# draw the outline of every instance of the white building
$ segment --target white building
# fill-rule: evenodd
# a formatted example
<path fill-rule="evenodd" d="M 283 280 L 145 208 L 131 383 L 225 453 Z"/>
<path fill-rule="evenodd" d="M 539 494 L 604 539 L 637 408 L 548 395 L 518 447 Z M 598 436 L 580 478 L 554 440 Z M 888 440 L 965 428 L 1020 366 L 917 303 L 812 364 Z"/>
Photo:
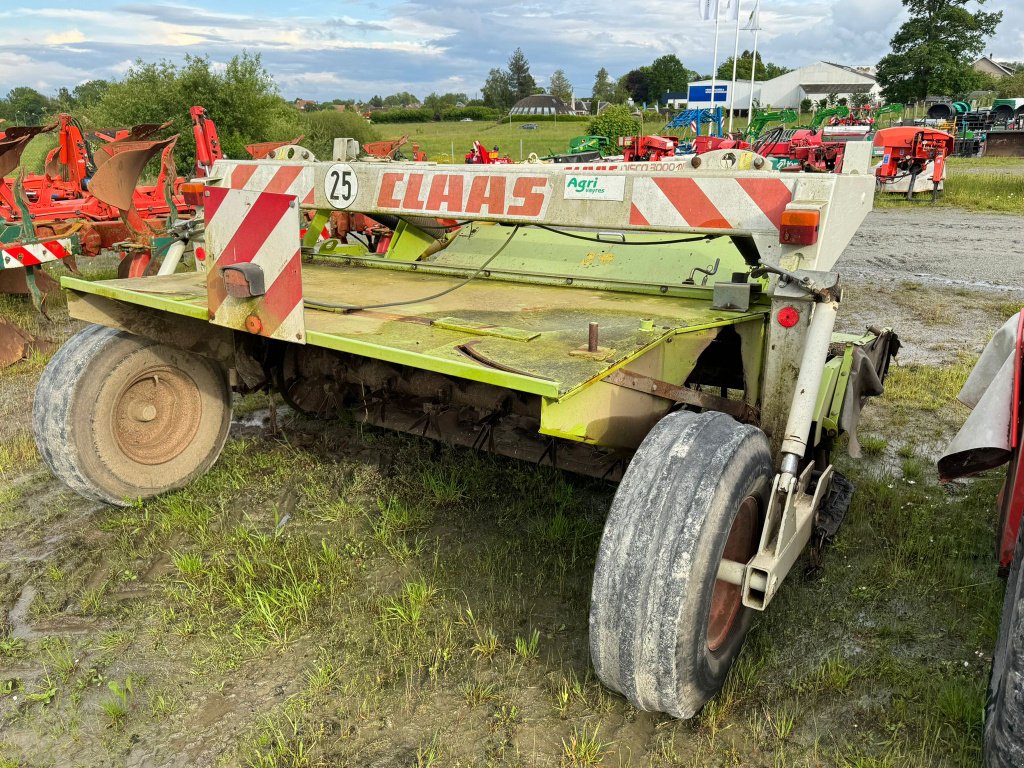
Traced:
<path fill-rule="evenodd" d="M 875 77 L 868 67 L 856 68 L 825 62 L 817 62 L 767 81 L 754 83 L 754 99 L 762 109 L 797 109 L 805 98 L 816 101 L 833 95 L 850 100 L 858 94 L 867 94 L 874 102 L 880 98 L 880 88 Z M 689 108 L 704 108 L 712 106 L 709 99 L 711 79 L 690 83 Z M 750 99 L 750 80 L 735 83 L 735 108 L 745 113 Z M 716 97 L 714 105 L 728 109 L 733 85 L 730 81 L 716 81 Z"/>

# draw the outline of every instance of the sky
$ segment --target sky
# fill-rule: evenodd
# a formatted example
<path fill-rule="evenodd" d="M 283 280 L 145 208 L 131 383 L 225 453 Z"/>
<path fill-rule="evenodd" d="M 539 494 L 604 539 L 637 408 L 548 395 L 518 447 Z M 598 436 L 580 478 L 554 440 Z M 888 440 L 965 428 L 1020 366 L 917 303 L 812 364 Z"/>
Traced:
<path fill-rule="evenodd" d="M 491 67 L 504 67 L 513 49 L 522 46 L 538 84 L 544 86 L 555 69 L 564 69 L 579 95 L 590 92 L 596 71 L 603 66 L 615 77 L 672 52 L 691 70 L 711 72 L 714 46 L 714 23 L 698 20 L 696 0 L 646 0 L 629 4 L 616 0 L 504 3 L 493 0 L 453 0 L 441 4 L 418 0 L 350 0 L 346 2 L 293 3 L 269 0 L 183 0 L 146 2 L 39 0 L 23 8 L 21 0 L 0 0 L 0 95 L 19 85 L 28 85 L 48 95 L 94 78 L 120 78 L 135 60 L 180 62 L 186 54 L 205 55 L 220 67 L 242 49 L 259 53 L 286 99 L 363 98 L 408 90 L 421 98 L 431 92 L 463 92 L 476 97 Z M 759 49 L 767 60 L 794 68 L 820 59 L 855 66 L 876 64 L 904 17 L 899 0 L 763 0 Z M 1004 11 L 1003 21 L 985 50 L 999 59 L 1024 59 L 1024 2 L 1020 0 L 987 0 L 984 9 Z M 723 22 L 719 45 L 719 62 L 732 55 L 735 27 Z M 740 32 L 740 50 L 751 47 L 753 32 Z M 744 19 L 753 7 L 753 0 L 739 0 Z"/>

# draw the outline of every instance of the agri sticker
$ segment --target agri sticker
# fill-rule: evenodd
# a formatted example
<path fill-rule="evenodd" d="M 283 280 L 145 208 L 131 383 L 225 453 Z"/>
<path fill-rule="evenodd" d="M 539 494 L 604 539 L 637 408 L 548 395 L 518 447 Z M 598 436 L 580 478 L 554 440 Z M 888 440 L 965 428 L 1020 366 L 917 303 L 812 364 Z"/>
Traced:
<path fill-rule="evenodd" d="M 564 198 L 568 200 L 599 200 L 620 201 L 624 199 L 625 176 L 581 175 L 568 175 L 565 179 Z"/>

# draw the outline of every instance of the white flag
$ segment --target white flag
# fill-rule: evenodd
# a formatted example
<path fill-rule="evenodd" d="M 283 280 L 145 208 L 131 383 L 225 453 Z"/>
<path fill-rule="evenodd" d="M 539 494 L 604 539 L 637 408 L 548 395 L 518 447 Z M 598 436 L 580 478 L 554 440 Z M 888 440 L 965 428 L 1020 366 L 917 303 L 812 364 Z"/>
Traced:
<path fill-rule="evenodd" d="M 759 0 L 755 4 L 753 11 L 750 14 L 747 21 L 746 21 L 741 29 L 751 31 L 759 29 Z"/>
<path fill-rule="evenodd" d="M 740 0 L 720 0 L 719 5 L 719 13 L 724 14 L 722 18 L 727 21 L 734 22 L 738 20 L 739 16 L 739 8 Z"/>
<path fill-rule="evenodd" d="M 709 21 L 714 19 L 718 12 L 718 0 L 697 0 L 699 18 L 704 21 Z"/>

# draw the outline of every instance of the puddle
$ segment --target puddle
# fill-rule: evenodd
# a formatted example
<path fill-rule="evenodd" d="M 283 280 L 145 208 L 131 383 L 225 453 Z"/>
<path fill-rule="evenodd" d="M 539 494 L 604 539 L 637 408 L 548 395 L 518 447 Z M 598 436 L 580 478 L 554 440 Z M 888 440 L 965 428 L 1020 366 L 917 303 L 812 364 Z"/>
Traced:
<path fill-rule="evenodd" d="M 30 584 L 26 584 L 8 615 L 8 621 L 11 627 L 11 633 L 14 638 L 26 640 L 32 640 L 42 636 L 31 627 L 27 620 L 30 607 L 38 591 Z"/>

